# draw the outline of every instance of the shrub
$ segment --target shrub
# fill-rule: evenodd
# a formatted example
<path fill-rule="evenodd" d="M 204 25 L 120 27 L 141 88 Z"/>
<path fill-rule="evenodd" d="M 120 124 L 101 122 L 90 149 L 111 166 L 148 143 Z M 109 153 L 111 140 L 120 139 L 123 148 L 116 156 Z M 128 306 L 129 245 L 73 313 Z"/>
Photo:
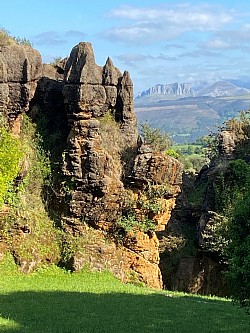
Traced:
<path fill-rule="evenodd" d="M 156 226 L 155 227 L 155 223 L 150 219 L 146 217 L 140 220 L 134 215 L 129 215 L 127 216 L 122 216 L 117 222 L 117 226 L 123 228 L 126 232 L 137 231 L 147 232 L 150 231 L 154 231 Z"/>
<path fill-rule="evenodd" d="M 172 158 L 178 159 L 180 156 L 180 154 L 173 149 L 171 148 L 170 148 L 166 150 L 166 154 L 169 156 L 174 157 Z"/>
<path fill-rule="evenodd" d="M 14 43 L 19 45 L 23 45 L 32 46 L 32 43 L 26 38 L 25 37 L 23 38 L 12 36 L 10 34 L 6 29 L 2 28 L 0 28 L 0 46 L 6 46 L 10 45 Z"/>
<path fill-rule="evenodd" d="M 126 232 L 135 231 L 133 232 L 140 231 L 145 232 L 154 231 L 156 228 L 156 224 L 153 218 L 160 212 L 164 209 L 163 199 L 168 195 L 170 188 L 168 184 L 154 185 L 156 184 L 147 183 L 149 184 L 145 185 L 141 191 L 137 193 L 132 192 L 131 190 L 127 190 L 126 193 L 122 212 L 122 216 L 117 222 L 117 226 L 122 229 Z"/>
<path fill-rule="evenodd" d="M 242 197 L 248 188 L 250 183 L 250 168 L 248 164 L 244 161 L 239 159 L 239 160 L 230 161 L 225 173 L 221 172 L 217 177 L 214 182 L 215 202 L 215 207 L 216 211 L 224 214 L 225 216 L 230 217 L 238 199 Z"/>
<path fill-rule="evenodd" d="M 14 42 L 12 37 L 11 37 L 9 33 L 6 29 L 2 28 L 0 30 L 0 46 L 5 46 L 9 45 Z"/>
<path fill-rule="evenodd" d="M 18 37 L 13 37 L 14 41 L 19 45 L 30 46 L 30 47 L 34 46 L 32 44 L 27 38 L 23 37 L 24 38 Z"/>
<path fill-rule="evenodd" d="M 51 65 L 54 67 L 58 66 L 59 64 L 63 59 L 63 58 L 59 56 L 60 57 L 54 57 L 52 62 L 50 62 L 50 66 Z"/>
<path fill-rule="evenodd" d="M 152 149 L 156 152 L 162 152 L 168 149 L 171 144 L 171 140 L 168 134 L 166 133 L 162 133 L 160 129 L 156 128 L 152 128 L 146 123 L 142 124 L 141 123 L 141 127 L 140 134 L 144 143 L 152 147 Z"/>
<path fill-rule="evenodd" d="M 205 226 L 202 232 L 202 241 L 200 245 L 202 249 L 209 253 L 213 253 L 213 255 L 216 255 L 220 262 L 227 262 L 226 249 L 229 243 L 228 230 L 228 226 L 229 222 L 227 217 L 215 213 L 210 212 L 211 216 L 208 222 Z"/>

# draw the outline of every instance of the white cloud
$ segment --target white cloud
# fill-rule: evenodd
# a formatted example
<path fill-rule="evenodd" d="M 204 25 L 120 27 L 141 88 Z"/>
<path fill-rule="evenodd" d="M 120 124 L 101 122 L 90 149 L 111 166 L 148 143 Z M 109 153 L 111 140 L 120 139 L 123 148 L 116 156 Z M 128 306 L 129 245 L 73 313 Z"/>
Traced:
<path fill-rule="evenodd" d="M 122 6 L 112 10 L 109 14 L 109 19 L 120 19 L 122 25 L 105 31 L 101 33 L 101 36 L 106 39 L 114 41 L 120 41 L 128 43 L 141 43 L 145 44 L 157 41 L 166 41 L 177 37 L 186 32 L 197 32 L 216 31 L 234 20 L 236 13 L 219 6 L 183 4 L 185 5 L 167 5 L 155 7 L 147 7 L 142 8 L 133 6 Z"/>
<path fill-rule="evenodd" d="M 48 32 L 44 32 L 32 37 L 31 39 L 32 41 L 33 42 L 38 45 L 46 45 L 48 46 L 53 45 L 57 45 L 66 43 L 66 41 L 65 39 L 61 37 L 59 33 L 55 31 L 46 31 Z"/>
<path fill-rule="evenodd" d="M 74 40 L 76 39 L 80 41 L 82 41 L 85 36 L 85 34 L 80 31 L 73 30 L 70 30 L 62 32 L 52 31 L 47 31 L 39 34 L 35 36 L 31 37 L 32 42 L 37 45 L 55 46 L 56 45 L 66 44 L 68 41 L 68 39 Z"/>
<path fill-rule="evenodd" d="M 222 55 L 216 50 L 208 50 L 203 48 L 192 51 L 183 53 L 178 56 L 181 58 L 188 57 L 192 58 L 209 57 L 218 57 Z"/>
<path fill-rule="evenodd" d="M 223 50 L 227 49 L 234 50 L 238 50 L 245 51 L 249 52 L 250 46 L 250 24 L 245 24 L 241 25 L 235 29 L 222 30 L 215 33 L 213 39 L 208 40 L 207 42 L 203 43 L 202 47 L 208 49 L 212 49 Z"/>
<path fill-rule="evenodd" d="M 171 61 L 175 61 L 179 59 L 176 57 L 169 56 L 164 54 L 162 54 L 155 56 L 147 54 L 137 54 L 129 53 L 127 54 L 122 54 L 115 57 L 117 59 L 127 66 L 134 66 L 138 65 L 138 62 L 143 62 L 152 60 Z"/>
<path fill-rule="evenodd" d="M 203 44 L 204 47 L 210 49 L 227 49 L 231 48 L 231 44 L 226 41 L 222 39 L 215 39 L 211 40 Z"/>
<path fill-rule="evenodd" d="M 67 31 L 63 34 L 66 34 L 64 35 L 70 38 L 77 38 L 81 39 L 85 38 L 86 34 L 80 31 L 74 30 L 71 30 Z"/>
<path fill-rule="evenodd" d="M 214 7 L 201 5 L 192 5 L 187 4 L 183 5 L 165 6 L 159 7 L 139 8 L 131 6 L 123 6 L 115 9 L 110 13 L 110 17 L 117 18 L 121 18 L 136 21 L 146 20 L 149 21 L 154 22 L 157 20 L 167 23 L 171 25 L 182 25 L 191 26 L 195 27 L 199 29 L 213 29 L 229 22 L 233 19 L 231 11 L 226 12 L 222 10 L 215 11 Z"/>

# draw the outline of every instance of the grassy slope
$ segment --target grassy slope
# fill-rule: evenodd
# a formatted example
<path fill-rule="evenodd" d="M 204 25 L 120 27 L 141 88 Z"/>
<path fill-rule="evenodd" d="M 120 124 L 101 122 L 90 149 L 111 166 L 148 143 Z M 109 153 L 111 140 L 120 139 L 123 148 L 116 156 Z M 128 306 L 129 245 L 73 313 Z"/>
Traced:
<path fill-rule="evenodd" d="M 47 269 L 31 275 L 23 275 L 15 273 L 13 269 L 3 273 L 0 266 L 1 279 L 0 284 L 0 332 L 27 332 L 31 333 L 44 332 L 62 333 L 67 332 L 144 332 L 169 332 L 173 333 L 188 332 L 242 332 L 250 332 L 249 317 L 241 309 L 224 299 L 193 296 L 153 290 L 129 284 L 125 285 L 107 273 L 91 273 L 86 271 L 76 274 L 72 274 L 62 271 L 58 268 Z"/>

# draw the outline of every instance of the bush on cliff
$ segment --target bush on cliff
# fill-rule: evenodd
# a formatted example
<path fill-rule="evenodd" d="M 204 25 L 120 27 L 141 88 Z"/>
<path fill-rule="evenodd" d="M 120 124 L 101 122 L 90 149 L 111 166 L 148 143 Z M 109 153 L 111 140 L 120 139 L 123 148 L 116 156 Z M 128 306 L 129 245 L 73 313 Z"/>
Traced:
<path fill-rule="evenodd" d="M 141 123 L 141 129 L 140 134 L 142 138 L 144 144 L 148 145 L 152 148 L 154 152 L 161 152 L 165 151 L 169 148 L 171 144 L 171 140 L 168 134 L 166 133 L 162 133 L 160 129 L 158 128 L 151 128 L 147 123 L 143 123 L 142 125 Z"/>
<path fill-rule="evenodd" d="M 1 124 L 0 127 L 0 208 L 5 200 L 9 190 L 10 190 L 18 173 L 20 170 L 20 160 L 23 154 L 21 147 L 21 143 L 19 139 L 15 138 L 11 132 L 10 132 L 5 124 Z"/>
<path fill-rule="evenodd" d="M 221 257 L 224 257 L 228 265 L 228 271 L 227 275 L 233 299 L 240 302 L 242 306 L 250 307 L 250 207 L 250 176 L 249 153 L 250 129 L 250 121 L 249 112 L 241 112 L 238 118 L 229 120 L 222 129 L 231 133 L 234 138 L 234 148 L 233 153 L 230 157 L 235 160 L 221 159 L 214 160 L 215 165 L 219 171 L 215 172 L 212 179 L 213 193 L 215 216 L 211 225 L 212 230 L 207 230 L 207 240 L 208 250 L 212 253 L 219 253 Z M 219 141 L 220 133 L 216 134 L 216 140 Z M 218 146 L 217 151 L 219 152 Z"/>
<path fill-rule="evenodd" d="M 227 275 L 232 295 L 235 300 L 239 301 L 241 305 L 250 307 L 250 216 L 250 194 L 249 190 L 250 182 L 250 166 L 243 160 L 234 160 L 229 162 L 227 167 L 224 172 L 217 176 L 214 181 L 215 203 L 215 211 L 220 214 L 218 220 L 214 219 L 213 228 L 212 232 L 207 229 L 205 237 L 211 235 L 208 239 L 209 250 L 214 253 L 219 253 L 221 258 L 224 258 L 228 264 L 228 273 Z"/>
<path fill-rule="evenodd" d="M 7 46 L 13 44 L 13 43 L 21 45 L 25 45 L 32 46 L 32 44 L 28 39 L 24 38 L 23 38 L 12 36 L 10 34 L 6 29 L 2 28 L 0 28 L 0 47 L 3 46 Z"/>

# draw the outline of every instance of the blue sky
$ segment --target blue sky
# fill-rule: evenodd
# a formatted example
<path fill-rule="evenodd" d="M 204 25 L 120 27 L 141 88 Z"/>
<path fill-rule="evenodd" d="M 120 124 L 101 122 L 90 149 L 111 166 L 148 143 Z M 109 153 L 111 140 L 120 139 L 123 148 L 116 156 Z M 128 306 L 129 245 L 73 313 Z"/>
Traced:
<path fill-rule="evenodd" d="M 170 1 L 146 0 L 123 1 L 105 0 L 42 0 L 38 1 L 30 0 L 0 0 L 0 27 L 7 29 L 12 35 L 27 38 L 32 42 L 33 46 L 41 52 L 44 62 L 49 62 L 59 56 L 64 57 L 68 56 L 73 46 L 82 41 L 90 41 L 93 45 L 97 64 L 103 65 L 109 55 L 116 66 L 122 70 L 128 70 L 133 80 L 135 93 L 146 89 L 158 83 L 187 82 L 194 83 L 201 80 L 213 81 L 230 78 L 250 78 L 250 1 L 233 1 Z"/>

